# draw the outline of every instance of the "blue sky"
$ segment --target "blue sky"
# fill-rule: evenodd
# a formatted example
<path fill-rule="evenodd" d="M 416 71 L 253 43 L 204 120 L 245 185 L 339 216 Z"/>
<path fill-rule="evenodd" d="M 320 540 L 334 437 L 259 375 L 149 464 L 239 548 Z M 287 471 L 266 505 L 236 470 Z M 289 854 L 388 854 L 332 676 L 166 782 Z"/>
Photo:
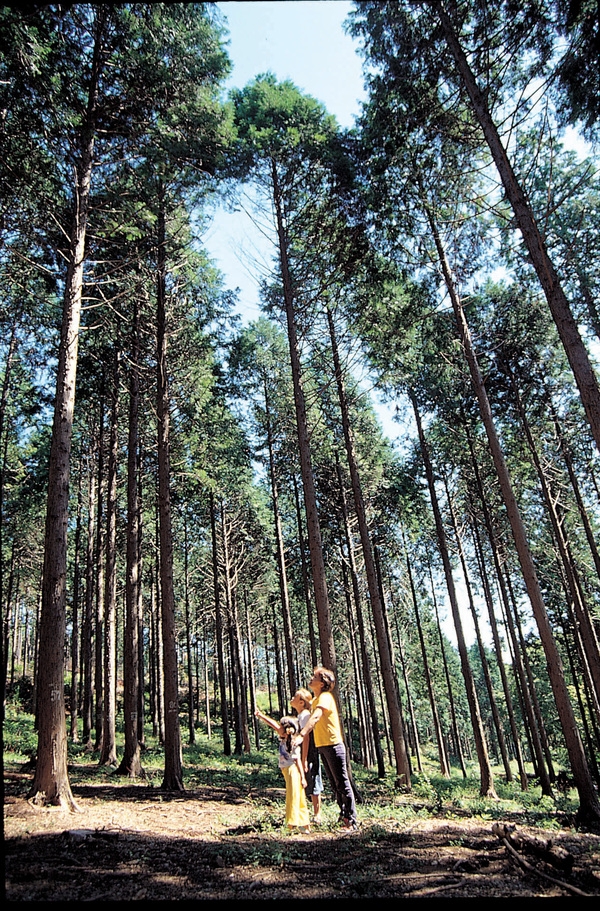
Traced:
<path fill-rule="evenodd" d="M 351 127 L 365 97 L 362 73 L 362 61 L 354 41 L 342 28 L 353 4 L 344 0 L 260 0 L 254 3 L 243 0 L 226 0 L 217 4 L 224 15 L 229 33 L 227 49 L 234 68 L 226 87 L 242 88 L 257 75 L 270 71 L 281 81 L 289 79 L 302 91 L 318 99 L 343 127 Z M 232 214 L 219 209 L 202 241 L 225 277 L 227 288 L 240 289 L 239 308 L 244 319 L 255 319 L 259 314 L 257 284 L 261 264 L 271 251 L 261 235 L 243 212 Z"/>
<path fill-rule="evenodd" d="M 240 0 L 228 0 L 216 4 L 226 17 L 230 34 L 228 51 L 234 66 L 230 84 L 241 88 L 257 75 L 271 70 L 280 80 L 291 79 L 299 89 L 320 100 L 344 127 L 351 126 L 359 108 L 359 100 L 364 97 L 361 59 L 357 53 L 357 43 L 343 31 L 343 24 L 354 4 L 343 0 L 267 0 L 259 2 L 244 2 Z"/>

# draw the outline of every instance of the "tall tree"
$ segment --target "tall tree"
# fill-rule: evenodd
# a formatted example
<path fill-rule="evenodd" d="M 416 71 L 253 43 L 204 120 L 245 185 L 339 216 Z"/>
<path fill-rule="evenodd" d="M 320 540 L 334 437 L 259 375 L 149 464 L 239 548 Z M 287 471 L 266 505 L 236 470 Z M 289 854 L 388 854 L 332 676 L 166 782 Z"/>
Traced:
<path fill-rule="evenodd" d="M 300 341 L 298 329 L 298 280 L 295 276 L 292 254 L 291 220 L 310 190 L 311 171 L 318 169 L 320 158 L 335 129 L 333 121 L 315 100 L 304 96 L 288 81 L 278 85 L 271 75 L 259 78 L 244 89 L 232 93 L 236 114 L 236 124 L 239 138 L 231 173 L 243 179 L 254 179 L 273 207 L 276 257 L 281 284 L 281 294 L 287 329 L 296 414 L 296 421 L 314 594 L 318 623 L 322 662 L 335 670 L 336 660 L 316 492 L 310 445 L 310 431 L 303 383 Z"/>
<path fill-rule="evenodd" d="M 548 663 L 548 670 L 576 785 L 580 800 L 578 814 L 582 823 L 597 823 L 600 819 L 600 806 L 575 718 L 564 676 L 562 663 L 544 602 L 521 514 L 514 493 L 503 452 L 499 441 L 480 369 L 471 340 L 470 331 L 466 321 L 463 308 L 455 287 L 450 266 L 441 242 L 437 227 L 432 217 L 431 225 L 447 288 L 452 301 L 461 341 L 478 401 L 511 527 L 526 586 Z"/>
<path fill-rule="evenodd" d="M 41 802 L 73 802 L 69 791 L 64 743 L 64 688 L 60 682 L 65 620 L 68 487 L 79 329 L 91 186 L 94 169 L 99 178 L 109 175 L 116 161 L 176 160 L 197 176 L 210 167 L 223 140 L 223 116 L 215 85 L 227 70 L 227 57 L 221 45 L 221 33 L 209 8 L 202 4 L 177 5 L 153 4 L 111 6 L 78 4 L 67 7 L 31 7 L 26 24 L 54 94 L 44 113 L 38 136 L 46 149 L 54 139 L 62 173 L 74 172 L 69 243 L 65 254 L 64 305 L 57 373 L 57 388 L 47 512 L 47 539 L 44 574 L 40 666 L 41 700 L 38 762 L 32 793 Z M 45 35 L 50 51 L 40 45 L 39 35 Z M 126 151 L 135 147 L 135 157 Z"/>
<path fill-rule="evenodd" d="M 100 82 L 107 54 L 107 35 L 110 10 L 100 6 L 91 16 L 89 33 L 82 31 L 78 37 L 86 43 L 87 71 L 80 87 L 87 85 L 84 113 L 73 140 L 76 149 L 73 217 L 70 235 L 61 335 L 56 381 L 56 393 L 48 485 L 48 496 L 40 629 L 40 651 L 38 669 L 38 754 L 31 794 L 35 802 L 75 806 L 68 778 L 64 700 L 64 665 L 63 646 L 66 618 L 67 521 L 68 517 L 70 460 L 78 344 L 88 215 L 97 125 Z"/>
<path fill-rule="evenodd" d="M 333 357 L 334 367 L 347 459 L 350 473 L 355 510 L 358 523 L 366 574 L 371 608 L 373 615 L 392 734 L 398 784 L 410 789 L 410 765 L 406 751 L 402 714 L 389 637 L 385 622 L 384 607 L 381 600 L 371 538 L 361 480 L 359 472 L 354 437 L 351 426 L 348 402 L 333 315 L 330 307 L 326 305 L 326 312 Z"/>
<path fill-rule="evenodd" d="M 403 85 L 401 103 L 405 109 L 406 122 L 421 134 L 428 134 L 434 143 L 450 138 L 456 146 L 476 142 L 476 125 L 482 131 L 494 161 L 533 267 L 537 274 L 570 364 L 596 444 L 600 449 L 600 387 L 587 350 L 536 218 L 519 182 L 490 108 L 491 98 L 506 103 L 506 94 L 524 75 L 514 71 L 525 59 L 524 47 L 534 49 L 539 32 L 535 27 L 532 4 L 526 4 L 522 16 L 515 8 L 513 16 L 505 21 L 496 18 L 496 10 L 488 5 L 461 3 L 451 15 L 440 0 L 425 0 L 421 3 L 361 3 L 355 16 L 353 31 L 366 38 L 368 58 L 387 75 L 390 87 Z M 465 92 L 475 121 L 456 102 L 456 96 L 447 90 L 448 83 Z M 492 34 L 493 30 L 489 15 L 505 41 L 479 45 L 480 33 Z M 482 67 L 483 89 L 469 61 L 468 52 Z M 502 67 L 494 57 L 501 52 L 514 57 Z M 371 81 L 381 84 L 385 80 L 380 71 Z M 444 41 L 450 52 L 450 60 L 443 46 Z M 506 85 L 502 84 L 500 73 L 505 74 Z"/>
<path fill-rule="evenodd" d="M 423 429 L 417 400 L 413 392 L 409 392 L 415 414 L 420 443 L 435 520 L 439 546 L 443 562 L 446 581 L 457 639 L 462 671 L 466 690 L 480 771 L 480 792 L 482 796 L 497 797 L 494 786 L 492 768 L 482 721 L 479 701 L 476 689 L 458 604 L 443 522 L 435 488 L 433 468 L 429 454 L 429 450 Z"/>

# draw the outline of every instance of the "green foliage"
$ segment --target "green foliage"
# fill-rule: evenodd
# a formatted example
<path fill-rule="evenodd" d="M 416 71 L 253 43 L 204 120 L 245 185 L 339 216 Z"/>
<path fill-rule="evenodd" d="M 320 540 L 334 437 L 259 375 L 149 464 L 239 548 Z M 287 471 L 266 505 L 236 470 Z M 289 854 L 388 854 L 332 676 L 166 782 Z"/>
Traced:
<path fill-rule="evenodd" d="M 424 772 L 413 775 L 412 791 L 408 793 L 395 789 L 395 773 L 390 768 L 385 779 L 379 779 L 374 771 L 353 763 L 352 770 L 359 795 L 358 812 L 361 825 L 368 830 L 369 839 L 376 841 L 379 833 L 383 836 L 392 829 L 402 829 L 418 817 L 475 818 L 486 820 L 502 820 L 549 829 L 570 824 L 577 808 L 576 794 L 571 791 L 554 799 L 542 796 L 540 789 L 535 783 L 524 793 L 516 782 L 508 783 L 501 780 L 499 769 L 496 784 L 498 800 L 480 798 L 477 772 L 473 768 L 466 779 L 455 769 L 450 780 L 438 774 L 434 766 L 426 761 Z M 184 785 L 188 789 L 216 789 L 240 801 L 241 824 L 253 831 L 269 832 L 281 826 L 285 800 L 284 782 L 277 764 L 277 747 L 265 739 L 265 746 L 244 754 L 227 757 L 223 754 L 218 727 L 210 739 L 199 729 L 197 733 L 197 743 L 183 746 Z M 24 712 L 18 703 L 8 702 L 5 726 L 5 767 L 12 770 L 21 767 L 35 755 L 36 741 L 33 716 Z M 69 743 L 69 772 L 75 786 L 110 782 L 117 790 L 124 781 L 111 770 L 97 765 L 97 756 L 89 754 L 81 744 Z M 148 740 L 142 759 L 145 785 L 160 788 L 164 757 L 161 746 Z M 325 778 L 324 826 L 336 827 L 338 810 L 331 800 L 328 783 Z"/>
<path fill-rule="evenodd" d="M 17 764 L 27 761 L 35 754 L 37 747 L 37 736 L 33 724 L 33 716 L 25 714 L 18 704 L 8 701 L 6 706 L 3 730 L 5 761 Z"/>

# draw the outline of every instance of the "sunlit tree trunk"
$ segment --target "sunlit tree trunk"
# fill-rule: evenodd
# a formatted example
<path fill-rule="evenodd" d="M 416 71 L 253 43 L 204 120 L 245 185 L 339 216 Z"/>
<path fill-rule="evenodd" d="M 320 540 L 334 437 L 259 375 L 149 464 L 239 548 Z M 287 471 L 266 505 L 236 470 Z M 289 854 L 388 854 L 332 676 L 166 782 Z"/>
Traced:
<path fill-rule="evenodd" d="M 76 809 L 68 776 L 64 686 L 64 643 L 66 628 L 66 576 L 70 462 L 86 237 L 92 172 L 94 163 L 95 121 L 105 23 L 109 11 L 99 6 L 96 13 L 93 58 L 88 89 L 87 110 L 80 138 L 79 157 L 75 175 L 74 200 L 75 204 L 65 285 L 49 468 L 38 664 L 37 675 L 38 739 L 36 769 L 29 796 L 37 803 L 63 805 Z"/>

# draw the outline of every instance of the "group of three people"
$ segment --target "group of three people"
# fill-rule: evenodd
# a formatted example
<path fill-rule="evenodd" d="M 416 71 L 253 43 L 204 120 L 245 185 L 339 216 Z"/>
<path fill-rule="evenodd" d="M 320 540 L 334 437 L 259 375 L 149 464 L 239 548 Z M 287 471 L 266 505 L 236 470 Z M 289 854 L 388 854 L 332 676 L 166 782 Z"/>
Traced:
<path fill-rule="evenodd" d="M 279 751 L 279 766 L 286 782 L 286 824 L 289 830 L 310 831 L 310 821 L 306 799 L 307 794 L 312 800 L 315 825 L 321 822 L 321 792 L 320 759 L 325 770 L 340 811 L 340 823 L 347 829 L 357 828 L 357 821 L 354 792 L 349 774 L 346 751 L 337 705 L 334 694 L 335 676 L 331 670 L 320 666 L 315 668 L 309 684 L 310 690 L 298 689 L 292 698 L 291 705 L 298 717 L 285 716 L 278 722 L 257 709 L 255 714 L 277 732 L 280 738 Z"/>

